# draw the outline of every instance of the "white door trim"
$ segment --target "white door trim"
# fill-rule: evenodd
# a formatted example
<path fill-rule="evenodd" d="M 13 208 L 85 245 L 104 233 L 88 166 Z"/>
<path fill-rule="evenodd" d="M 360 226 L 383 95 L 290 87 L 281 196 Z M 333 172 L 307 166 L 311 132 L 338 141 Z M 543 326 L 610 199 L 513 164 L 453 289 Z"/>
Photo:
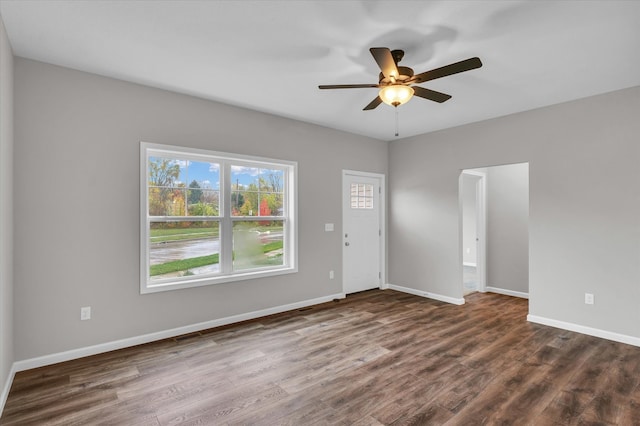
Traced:
<path fill-rule="evenodd" d="M 345 264 L 344 225 L 346 221 L 346 211 L 349 206 L 344 203 L 344 195 L 342 193 L 347 176 L 354 176 L 378 179 L 380 189 L 378 210 L 380 227 L 381 232 L 380 239 L 380 271 L 379 288 L 384 289 L 388 288 L 388 283 L 386 283 L 386 265 L 387 261 L 386 252 L 386 196 L 385 175 L 380 173 L 376 173 L 342 169 L 341 187 L 342 209 L 341 243 L 342 247 L 342 285 L 343 293 L 345 293 L 344 278 Z"/>
<path fill-rule="evenodd" d="M 486 257 L 487 243 L 486 238 L 487 234 L 486 230 L 487 224 L 487 207 L 486 196 L 487 192 L 486 177 L 486 172 L 474 170 L 462 170 L 461 179 L 463 174 L 481 177 L 477 182 L 476 193 L 476 226 L 478 239 L 477 250 L 477 263 L 478 291 L 482 292 L 486 292 Z M 460 259 L 463 258 L 462 230 L 462 218 L 460 221 Z M 460 206 L 460 212 L 463 210 Z"/>

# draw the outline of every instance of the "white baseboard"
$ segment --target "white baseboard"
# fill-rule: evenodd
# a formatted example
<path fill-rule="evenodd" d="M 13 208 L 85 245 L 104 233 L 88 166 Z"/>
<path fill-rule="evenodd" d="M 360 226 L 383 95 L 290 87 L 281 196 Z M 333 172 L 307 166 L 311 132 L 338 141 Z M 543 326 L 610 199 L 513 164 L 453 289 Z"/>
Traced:
<path fill-rule="evenodd" d="M 477 264 L 475 263 L 467 262 L 463 262 L 463 266 L 477 267 Z"/>
<path fill-rule="evenodd" d="M 138 345 L 195 332 L 221 326 L 271 315 L 331 301 L 335 299 L 345 298 L 345 293 L 340 293 L 280 306 L 199 323 L 171 329 L 123 339 L 38 357 L 15 362 L 12 369 L 16 372 L 31 369 L 102 353 Z"/>
<path fill-rule="evenodd" d="M 529 314 L 527 317 L 527 321 L 540 324 L 562 329 L 601 338 L 640 347 L 640 337 L 635 337 L 585 326 L 547 318 Z"/>
<path fill-rule="evenodd" d="M 2 390 L 2 394 L 0 396 L 0 415 L 2 414 L 8 396 L 15 376 L 16 371 L 16 367 L 15 363 L 13 363 L 8 374 L 6 381 Z"/>
<path fill-rule="evenodd" d="M 428 298 L 440 301 L 457 305 L 461 305 L 465 303 L 464 298 L 455 298 L 434 293 L 432 293 L 405 287 L 393 285 L 394 284 L 386 284 L 387 288 L 406 293 Z"/>
<path fill-rule="evenodd" d="M 521 292 L 505 289 L 488 286 L 486 286 L 485 289 L 486 292 L 490 292 L 516 297 L 528 299 L 529 297 L 528 293 Z"/>

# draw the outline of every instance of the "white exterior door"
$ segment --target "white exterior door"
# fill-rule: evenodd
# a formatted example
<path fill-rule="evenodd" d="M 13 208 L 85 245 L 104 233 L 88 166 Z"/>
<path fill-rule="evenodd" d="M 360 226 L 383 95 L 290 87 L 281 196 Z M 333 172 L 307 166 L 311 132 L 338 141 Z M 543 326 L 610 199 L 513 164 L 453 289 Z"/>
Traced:
<path fill-rule="evenodd" d="M 384 176 L 366 173 L 343 171 L 343 292 L 347 294 L 380 287 L 382 282 L 383 236 L 383 201 L 382 186 Z"/>

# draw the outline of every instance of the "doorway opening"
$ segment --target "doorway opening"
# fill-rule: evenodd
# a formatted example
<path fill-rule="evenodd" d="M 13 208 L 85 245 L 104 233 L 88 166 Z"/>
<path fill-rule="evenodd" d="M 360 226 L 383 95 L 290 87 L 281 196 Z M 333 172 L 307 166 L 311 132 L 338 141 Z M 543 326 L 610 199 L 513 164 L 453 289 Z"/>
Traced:
<path fill-rule="evenodd" d="M 485 292 L 485 276 L 486 226 L 486 169 L 475 169 L 473 170 L 464 170 L 461 176 L 462 226 L 463 266 L 463 295 L 465 296 L 476 291 Z"/>
<path fill-rule="evenodd" d="M 460 257 L 462 265 L 462 277 L 463 297 L 475 292 L 493 292 L 513 296 L 527 298 L 529 290 L 528 273 L 529 239 L 528 235 L 529 213 L 529 163 L 519 163 L 463 170 L 459 180 L 460 210 Z"/>

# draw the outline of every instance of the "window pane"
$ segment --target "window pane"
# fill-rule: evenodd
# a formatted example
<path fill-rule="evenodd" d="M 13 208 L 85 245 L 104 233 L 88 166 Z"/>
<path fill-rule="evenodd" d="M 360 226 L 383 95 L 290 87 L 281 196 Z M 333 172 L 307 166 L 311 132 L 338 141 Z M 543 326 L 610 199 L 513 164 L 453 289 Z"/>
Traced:
<path fill-rule="evenodd" d="M 278 169 L 267 169 L 233 165 L 231 168 L 231 184 L 232 190 L 231 205 L 231 212 L 232 216 L 283 216 L 284 182 L 284 170 Z"/>
<path fill-rule="evenodd" d="M 277 221 L 242 221 L 234 222 L 233 227 L 233 270 L 243 270 L 255 268 L 261 268 L 266 266 L 283 265 L 283 247 L 284 221 L 279 220 Z"/>
<path fill-rule="evenodd" d="M 235 165 L 231 165 L 231 187 L 232 191 L 231 208 L 231 212 L 232 216 L 258 216 L 259 201 L 258 198 L 260 168 L 255 168 Z"/>
<path fill-rule="evenodd" d="M 350 190 L 350 204 L 352 209 L 373 209 L 373 184 L 360 184 L 352 183 Z"/>
<path fill-rule="evenodd" d="M 193 161 L 188 161 L 187 176 L 190 183 L 189 188 L 194 181 L 198 184 L 198 188 L 220 190 L 220 165 L 217 163 Z"/>
<path fill-rule="evenodd" d="M 219 216 L 219 191 L 208 190 L 204 189 L 187 189 L 188 197 L 187 198 L 188 206 L 188 216 Z"/>
<path fill-rule="evenodd" d="M 174 222 L 151 222 L 149 236 L 149 261 L 150 267 L 149 274 L 151 280 L 174 277 L 215 273 L 219 271 L 219 252 L 220 248 L 219 233 L 219 223 L 215 221 L 196 221 L 192 222 L 184 221 Z"/>
<path fill-rule="evenodd" d="M 216 163 L 194 161 L 177 158 L 150 156 L 148 166 L 149 174 L 148 178 L 149 192 L 149 216 L 179 216 L 194 215 L 201 216 L 206 215 L 217 216 L 219 212 L 220 164 Z"/>
<path fill-rule="evenodd" d="M 248 190 L 242 191 L 237 191 L 232 194 L 232 216 L 257 216 L 259 211 L 259 194 L 254 184 L 250 184 Z"/>
<path fill-rule="evenodd" d="M 284 216 L 283 206 L 283 202 L 284 196 L 280 193 L 263 193 L 265 192 L 259 194 L 260 203 L 259 210 L 259 216 Z"/>
<path fill-rule="evenodd" d="M 149 187 L 149 197 L 148 201 L 149 205 L 149 216 L 181 216 L 185 215 L 185 188 L 180 188 Z"/>
<path fill-rule="evenodd" d="M 187 203 L 188 215 L 193 216 L 219 216 L 220 165 L 216 163 L 193 161 L 188 161 L 186 175 L 189 182 L 187 193 Z"/>
<path fill-rule="evenodd" d="M 283 193 L 284 189 L 284 171 L 275 169 L 260 169 L 259 179 L 260 185 L 260 190 L 265 192 L 276 193 Z"/>
<path fill-rule="evenodd" d="M 187 161 L 175 158 L 168 158 L 164 157 L 150 156 L 149 159 L 148 169 L 149 175 L 149 186 L 170 188 L 179 187 L 185 187 Z"/>
<path fill-rule="evenodd" d="M 148 172 L 149 197 L 148 202 L 150 216 L 176 216 L 185 214 L 185 198 L 186 196 L 184 182 L 185 175 L 184 168 L 186 161 L 181 161 L 176 159 L 160 157 L 149 157 Z"/>

